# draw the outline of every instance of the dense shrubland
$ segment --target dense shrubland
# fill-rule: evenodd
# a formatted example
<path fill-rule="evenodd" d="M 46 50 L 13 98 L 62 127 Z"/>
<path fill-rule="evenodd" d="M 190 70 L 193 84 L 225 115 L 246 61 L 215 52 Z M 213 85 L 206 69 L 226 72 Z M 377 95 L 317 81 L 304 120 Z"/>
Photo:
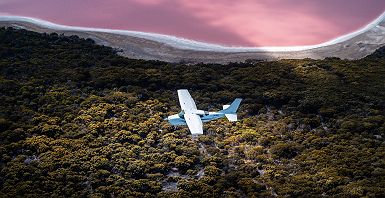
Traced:
<path fill-rule="evenodd" d="M 95 45 L 92 40 L 54 34 L 40 34 L 28 31 L 1 28 L 0 36 L 0 197 L 72 197 L 92 196 L 97 197 L 183 197 L 302 196 L 385 197 L 385 48 L 380 49 L 372 55 L 360 60 L 352 61 L 329 58 L 322 60 L 286 60 L 267 62 L 232 63 L 227 65 L 203 64 L 192 65 L 174 64 L 155 61 L 131 60 L 117 55 L 117 51 L 107 47 Z M 180 110 L 176 93 L 177 88 L 188 88 L 201 109 L 218 110 L 222 104 L 229 103 L 236 97 L 245 98 L 238 114 L 242 120 L 233 124 L 224 119 L 205 124 L 205 135 L 193 138 L 185 127 L 176 128 L 169 125 L 163 118 Z"/>

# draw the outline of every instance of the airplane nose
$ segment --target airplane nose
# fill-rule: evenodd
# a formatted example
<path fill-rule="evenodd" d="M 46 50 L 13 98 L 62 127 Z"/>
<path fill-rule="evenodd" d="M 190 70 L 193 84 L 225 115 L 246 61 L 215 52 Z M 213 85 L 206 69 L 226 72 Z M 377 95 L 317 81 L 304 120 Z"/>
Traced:
<path fill-rule="evenodd" d="M 166 118 L 163 119 L 166 121 L 168 121 L 169 120 L 167 116 Z"/>

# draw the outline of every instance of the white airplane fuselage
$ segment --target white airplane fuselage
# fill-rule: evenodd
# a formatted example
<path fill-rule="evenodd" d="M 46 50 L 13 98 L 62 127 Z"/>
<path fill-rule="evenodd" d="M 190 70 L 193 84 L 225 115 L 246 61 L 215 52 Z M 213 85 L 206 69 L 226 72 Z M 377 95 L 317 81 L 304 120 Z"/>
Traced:
<path fill-rule="evenodd" d="M 216 112 L 210 112 L 201 110 L 197 110 L 205 113 L 201 114 L 198 114 L 202 121 L 202 122 L 206 122 L 217 119 L 225 117 L 225 115 L 224 113 Z M 167 117 L 168 122 L 172 125 L 177 126 L 183 125 L 187 125 L 186 121 L 184 117 L 185 112 L 183 111 L 182 110 L 179 114 L 175 114 Z"/>

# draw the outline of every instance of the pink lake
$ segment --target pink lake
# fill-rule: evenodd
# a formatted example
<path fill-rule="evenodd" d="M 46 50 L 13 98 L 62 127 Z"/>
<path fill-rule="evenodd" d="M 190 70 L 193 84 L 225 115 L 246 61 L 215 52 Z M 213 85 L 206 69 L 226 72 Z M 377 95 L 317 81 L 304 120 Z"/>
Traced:
<path fill-rule="evenodd" d="M 165 34 L 212 43 L 236 46 L 285 46 L 318 44 L 358 29 L 378 17 L 385 9 L 385 0 L 242 0 L 119 0 L 4 0 L 0 0 L 0 15 L 14 15 L 34 17 L 65 25 L 131 30 Z"/>

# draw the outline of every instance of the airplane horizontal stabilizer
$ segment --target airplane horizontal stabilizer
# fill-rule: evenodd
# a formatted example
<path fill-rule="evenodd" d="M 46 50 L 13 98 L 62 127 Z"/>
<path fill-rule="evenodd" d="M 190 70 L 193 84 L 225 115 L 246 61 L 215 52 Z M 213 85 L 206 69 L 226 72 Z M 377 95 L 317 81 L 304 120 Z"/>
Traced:
<path fill-rule="evenodd" d="M 229 121 L 233 122 L 237 121 L 237 114 L 225 114 L 226 117 Z"/>

